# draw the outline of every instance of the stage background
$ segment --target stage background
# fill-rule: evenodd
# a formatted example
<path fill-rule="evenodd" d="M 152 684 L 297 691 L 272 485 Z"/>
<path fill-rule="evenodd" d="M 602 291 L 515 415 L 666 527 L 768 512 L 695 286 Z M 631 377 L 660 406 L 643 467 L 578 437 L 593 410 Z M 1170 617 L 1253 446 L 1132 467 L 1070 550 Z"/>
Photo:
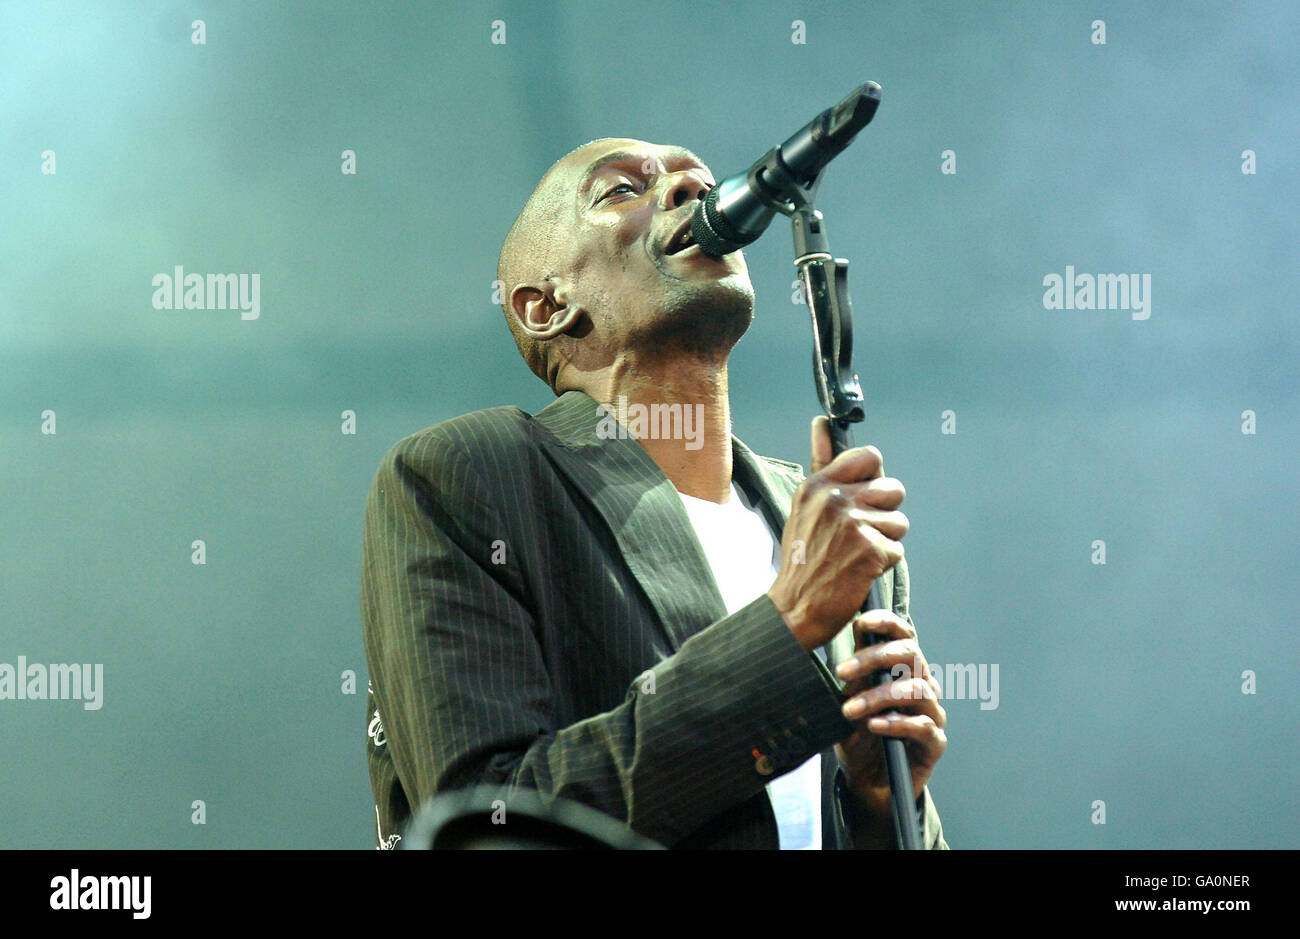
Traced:
<path fill-rule="evenodd" d="M 932 662 L 998 665 L 998 707 L 948 700 L 950 746 L 931 784 L 952 847 L 1297 847 L 1296 432 L 1298 8 L 1292 3 L 491 3 L 6 3 L 0 6 L 0 609 L 0 662 L 102 663 L 102 708 L 66 701 L 0 700 L 0 847 L 373 847 L 374 819 L 364 757 L 366 672 L 358 611 L 364 497 L 383 453 L 401 437 L 466 411 L 511 403 L 536 412 L 552 398 L 518 358 L 492 294 L 499 243 L 533 185 L 554 159 L 591 137 L 623 135 L 693 148 L 720 177 L 742 167 L 866 79 L 884 86 L 879 115 L 832 169 L 819 199 L 837 255 L 848 257 L 870 441 L 906 486 L 914 617 Z M 758 296 L 757 319 L 731 360 L 735 432 L 757 451 L 807 464 L 812 394 L 807 309 L 792 302 L 789 227 L 781 221 L 746 254 Z M 260 274 L 260 317 L 229 310 L 155 310 L 152 277 L 174 270 Z M 1121 310 L 1045 309 L 1043 279 L 1075 271 L 1151 275 L 1149 319 Z"/>

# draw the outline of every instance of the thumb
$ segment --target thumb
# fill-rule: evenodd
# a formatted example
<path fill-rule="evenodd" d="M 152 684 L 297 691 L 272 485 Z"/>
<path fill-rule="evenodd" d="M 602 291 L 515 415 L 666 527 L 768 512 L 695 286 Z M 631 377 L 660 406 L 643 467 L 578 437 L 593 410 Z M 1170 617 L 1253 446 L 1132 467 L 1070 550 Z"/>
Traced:
<path fill-rule="evenodd" d="M 829 420 L 824 414 L 813 418 L 811 426 L 811 473 L 815 474 L 832 461 L 833 455 Z"/>

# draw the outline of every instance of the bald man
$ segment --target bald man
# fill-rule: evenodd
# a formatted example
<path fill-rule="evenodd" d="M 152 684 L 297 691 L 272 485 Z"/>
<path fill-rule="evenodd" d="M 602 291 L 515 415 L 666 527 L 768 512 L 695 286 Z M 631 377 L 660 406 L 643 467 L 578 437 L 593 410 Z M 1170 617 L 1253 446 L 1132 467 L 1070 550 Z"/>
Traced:
<path fill-rule="evenodd" d="M 548 169 L 507 234 L 499 261 L 505 316 L 521 356 L 558 399 L 534 416 L 512 406 L 474 412 L 406 437 L 389 451 L 374 479 L 366 509 L 361 612 L 371 683 L 367 712 L 369 762 L 379 847 L 394 847 L 414 809 L 440 792 L 478 784 L 497 788 L 501 820 L 508 825 L 510 793 L 522 788 L 592 806 L 647 837 L 676 848 L 895 848 L 880 736 L 906 741 L 924 844 L 947 848 L 927 783 L 946 746 L 945 713 L 909 613 L 902 483 L 886 475 L 875 447 L 852 448 L 833 459 L 825 417 L 812 421 L 811 476 L 795 464 L 756 455 L 730 432 L 728 356 L 753 319 L 754 293 L 741 252 L 712 259 L 691 242 L 689 224 L 694 205 L 716 183 L 707 167 L 689 150 L 609 137 L 578 147 Z M 857 614 L 872 581 L 880 578 L 884 609 Z M 888 668 L 897 679 L 876 689 L 866 678 Z"/>

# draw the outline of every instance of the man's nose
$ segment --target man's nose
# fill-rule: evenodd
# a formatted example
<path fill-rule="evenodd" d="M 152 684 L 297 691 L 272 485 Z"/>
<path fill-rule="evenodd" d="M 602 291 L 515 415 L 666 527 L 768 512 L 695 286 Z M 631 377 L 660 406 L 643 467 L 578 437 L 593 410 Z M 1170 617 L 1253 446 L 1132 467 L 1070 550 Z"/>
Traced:
<path fill-rule="evenodd" d="M 677 208 L 689 201 L 703 199 L 710 186 L 696 169 L 688 169 L 671 175 L 670 181 L 663 191 L 660 201 L 661 208 L 668 210 Z"/>

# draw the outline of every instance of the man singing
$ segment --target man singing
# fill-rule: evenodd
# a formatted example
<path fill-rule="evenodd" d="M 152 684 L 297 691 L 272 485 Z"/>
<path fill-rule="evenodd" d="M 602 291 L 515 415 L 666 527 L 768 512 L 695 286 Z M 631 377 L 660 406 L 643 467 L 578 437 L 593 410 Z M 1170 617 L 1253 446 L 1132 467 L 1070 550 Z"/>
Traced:
<path fill-rule="evenodd" d="M 756 455 L 731 433 L 727 359 L 753 318 L 754 292 L 740 251 L 714 260 L 691 242 L 689 222 L 695 204 L 715 183 L 707 167 L 687 150 L 628 139 L 598 139 L 569 153 L 546 172 L 504 240 L 499 266 L 506 318 L 520 354 L 558 399 L 534 416 L 510 406 L 470 413 L 409 436 L 392 447 L 376 474 L 367 505 L 362 568 L 362 616 L 370 679 L 368 752 L 380 847 L 393 847 L 414 810 L 434 794 L 479 783 L 498 787 L 505 804 L 519 787 L 590 806 L 673 848 L 895 848 L 881 735 L 906 742 L 924 847 L 947 848 L 927 782 L 946 745 L 946 716 L 909 615 L 902 483 L 885 475 L 880 452 L 872 447 L 850 449 L 833 459 L 826 418 L 813 420 L 810 477 L 794 464 Z M 857 613 L 877 577 L 885 609 Z M 902 677 L 874 688 L 867 676 L 900 665 Z"/>

